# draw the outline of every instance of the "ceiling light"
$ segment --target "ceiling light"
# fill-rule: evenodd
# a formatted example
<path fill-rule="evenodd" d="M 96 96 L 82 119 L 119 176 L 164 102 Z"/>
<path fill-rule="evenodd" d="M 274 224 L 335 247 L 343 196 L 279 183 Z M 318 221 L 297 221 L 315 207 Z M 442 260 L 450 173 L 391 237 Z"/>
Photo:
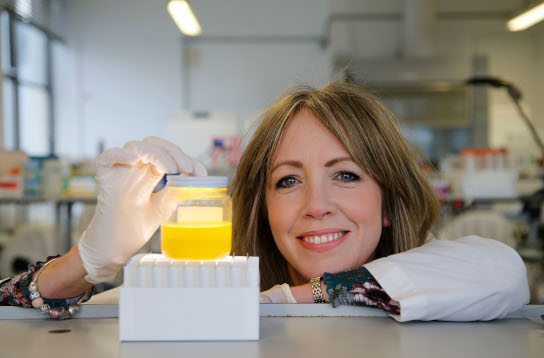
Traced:
<path fill-rule="evenodd" d="M 521 31 L 526 29 L 543 20 L 544 18 L 544 1 L 540 1 L 539 3 L 532 6 L 526 10 L 522 13 L 510 19 L 507 23 L 507 28 L 511 31 Z"/>
<path fill-rule="evenodd" d="M 192 10 L 187 0 L 171 0 L 167 6 L 168 11 L 174 20 L 176 24 L 182 33 L 189 36 L 198 36 L 201 32 L 201 27 Z"/>

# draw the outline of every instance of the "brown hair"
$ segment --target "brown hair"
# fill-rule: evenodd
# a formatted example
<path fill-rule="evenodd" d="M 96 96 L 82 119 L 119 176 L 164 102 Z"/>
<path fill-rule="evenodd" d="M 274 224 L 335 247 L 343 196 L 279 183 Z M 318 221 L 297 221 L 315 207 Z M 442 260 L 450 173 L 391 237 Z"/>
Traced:
<path fill-rule="evenodd" d="M 355 162 L 381 186 L 383 210 L 391 225 L 384 227 L 376 251 L 376 258 L 402 252 L 422 245 L 439 215 L 439 204 L 432 188 L 419 168 L 419 155 L 413 146 L 408 143 L 399 130 L 396 118 L 375 96 L 357 85 L 345 83 L 332 83 L 319 90 L 306 86 L 298 86 L 283 94 L 261 117 L 257 129 L 243 154 L 231 188 L 234 207 L 233 216 L 233 253 L 260 257 L 261 290 L 265 290 L 284 282 L 291 283 L 287 268 L 287 263 L 275 244 L 268 221 L 265 198 L 265 191 L 270 172 L 272 161 L 286 123 L 300 110 L 308 110 L 330 130 L 343 145 Z"/>

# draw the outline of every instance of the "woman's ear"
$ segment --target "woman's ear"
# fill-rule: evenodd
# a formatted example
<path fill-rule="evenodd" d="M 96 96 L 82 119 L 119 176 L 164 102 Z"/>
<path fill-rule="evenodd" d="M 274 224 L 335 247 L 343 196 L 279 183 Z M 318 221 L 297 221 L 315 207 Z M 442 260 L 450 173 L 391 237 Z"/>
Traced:
<path fill-rule="evenodd" d="M 386 210 L 384 209 L 382 209 L 382 227 L 389 227 L 390 225 L 390 221 L 389 216 Z"/>
<path fill-rule="evenodd" d="M 382 216 L 382 226 L 385 227 L 389 227 L 390 225 L 390 221 L 388 217 L 389 216 L 384 213 Z"/>

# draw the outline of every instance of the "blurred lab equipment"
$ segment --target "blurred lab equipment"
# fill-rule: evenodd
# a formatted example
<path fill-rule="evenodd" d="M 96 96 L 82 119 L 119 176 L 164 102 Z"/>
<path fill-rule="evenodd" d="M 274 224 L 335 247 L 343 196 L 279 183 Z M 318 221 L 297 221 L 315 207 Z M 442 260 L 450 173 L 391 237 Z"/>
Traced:
<path fill-rule="evenodd" d="M 43 197 L 49 199 L 55 199 L 61 197 L 69 184 L 70 176 L 70 166 L 68 162 L 54 156 L 43 157 L 33 156 L 29 158 L 24 168 L 24 195 L 27 197 Z"/>
<path fill-rule="evenodd" d="M 5 198 L 19 198 L 23 196 L 23 181 L 22 170 L 19 168 L 14 168 L 10 170 L 4 172 L 0 176 L 0 197 Z"/>
<path fill-rule="evenodd" d="M 211 149 L 202 158 L 204 163 L 207 167 L 210 175 L 225 176 L 232 178 L 240 160 L 242 153 L 241 137 L 237 135 L 231 135 L 229 136 L 215 136 L 212 140 L 213 143 Z"/>
<path fill-rule="evenodd" d="M 19 150 L 9 151 L 3 150 L 5 149 L 0 149 L 0 173 L 10 170 L 14 168 L 21 168 L 28 159 L 28 156 L 23 152 Z"/>
<path fill-rule="evenodd" d="M 7 197 L 12 198 L 17 198 L 23 196 L 23 167 L 29 158 L 24 152 L 16 150 L 17 151 L 7 151 L 0 148 L 0 197 L 5 198 Z"/>
<path fill-rule="evenodd" d="M 466 85 L 488 85 L 499 88 L 505 88 L 513 102 L 521 118 L 531 133 L 533 139 L 541 152 L 541 157 L 544 158 L 544 144 L 540 136 L 536 130 L 532 122 L 521 106 L 520 101 L 522 97 L 522 93 L 520 89 L 512 83 L 495 77 L 475 76 L 466 81 Z"/>
<path fill-rule="evenodd" d="M 544 240 L 542 240 L 543 235 L 540 233 L 543 231 L 544 213 L 543 207 L 544 203 L 544 189 L 539 189 L 536 193 L 527 196 L 522 199 L 523 205 L 523 212 L 528 216 L 529 228 L 527 239 L 524 244 L 524 248 L 530 250 L 538 249 L 542 248 Z"/>
<path fill-rule="evenodd" d="M 43 187 L 43 196 L 46 198 L 57 198 L 61 197 L 68 186 L 69 180 L 69 165 L 67 161 L 54 157 L 49 157 L 44 160 L 43 165 L 43 179 L 42 183 Z"/>
<path fill-rule="evenodd" d="M 504 147 L 499 149 L 493 148 L 466 148 L 461 151 L 461 155 L 464 160 L 464 170 L 461 183 L 462 196 L 469 199 L 480 198 L 513 198 L 517 196 L 516 185 L 518 174 L 516 168 L 506 165 L 506 159 L 507 151 Z"/>
<path fill-rule="evenodd" d="M 517 243 L 514 237 L 514 226 L 512 222 L 505 217 L 502 213 L 492 210 L 469 210 L 453 218 L 449 222 L 445 224 L 438 235 L 439 239 L 453 240 L 459 238 L 471 235 L 477 235 L 481 237 L 494 239 L 507 245 L 515 249 L 517 247 Z"/>
<path fill-rule="evenodd" d="M 531 195 L 525 196 L 522 200 L 524 204 L 524 212 L 528 215 L 529 227 L 527 238 L 518 250 L 523 259 L 530 262 L 539 262 L 541 272 L 544 268 L 544 262 L 543 243 L 541 231 L 543 224 L 542 207 L 544 204 L 544 189 L 541 189 Z M 499 88 L 505 88 L 515 107 L 519 115 L 528 129 L 535 143 L 538 147 L 541 153 L 540 158 L 541 166 L 544 159 L 544 144 L 541 137 L 536 130 L 531 120 L 520 104 L 522 97 L 522 93 L 520 89 L 512 83 L 495 77 L 477 77 L 467 79 L 466 84 L 471 85 L 487 85 Z M 544 286 L 541 279 L 540 286 Z M 540 302 L 542 297 L 536 298 Z M 540 292 L 541 288 L 536 290 Z"/>
<path fill-rule="evenodd" d="M 519 175 L 517 166 L 509 160 L 507 148 L 462 148 L 460 155 L 455 155 L 451 154 L 445 158 L 440 162 L 440 178 L 444 179 L 450 186 L 450 191 L 448 195 L 454 198 L 462 198 L 466 201 L 471 201 L 475 199 L 514 199 L 518 196 L 516 186 Z"/>
<path fill-rule="evenodd" d="M 59 243 L 56 239 L 56 230 L 52 225 L 38 224 L 30 225 L 18 226 L 13 234 L 1 252 L 0 259 L 0 277 L 9 277 L 26 270 L 29 265 L 43 260 L 48 256 L 55 255 L 59 253 L 58 247 Z"/>

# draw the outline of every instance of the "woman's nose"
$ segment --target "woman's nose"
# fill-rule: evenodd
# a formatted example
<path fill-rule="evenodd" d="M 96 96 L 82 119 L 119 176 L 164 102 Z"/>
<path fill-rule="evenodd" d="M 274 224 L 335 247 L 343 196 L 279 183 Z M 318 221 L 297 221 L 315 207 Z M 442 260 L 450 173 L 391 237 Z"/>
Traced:
<path fill-rule="evenodd" d="M 320 219 L 333 213 L 334 211 L 334 206 L 333 201 L 330 200 L 327 190 L 319 185 L 312 184 L 307 186 L 305 192 L 304 215 L 307 217 L 311 217 L 315 219 Z"/>

